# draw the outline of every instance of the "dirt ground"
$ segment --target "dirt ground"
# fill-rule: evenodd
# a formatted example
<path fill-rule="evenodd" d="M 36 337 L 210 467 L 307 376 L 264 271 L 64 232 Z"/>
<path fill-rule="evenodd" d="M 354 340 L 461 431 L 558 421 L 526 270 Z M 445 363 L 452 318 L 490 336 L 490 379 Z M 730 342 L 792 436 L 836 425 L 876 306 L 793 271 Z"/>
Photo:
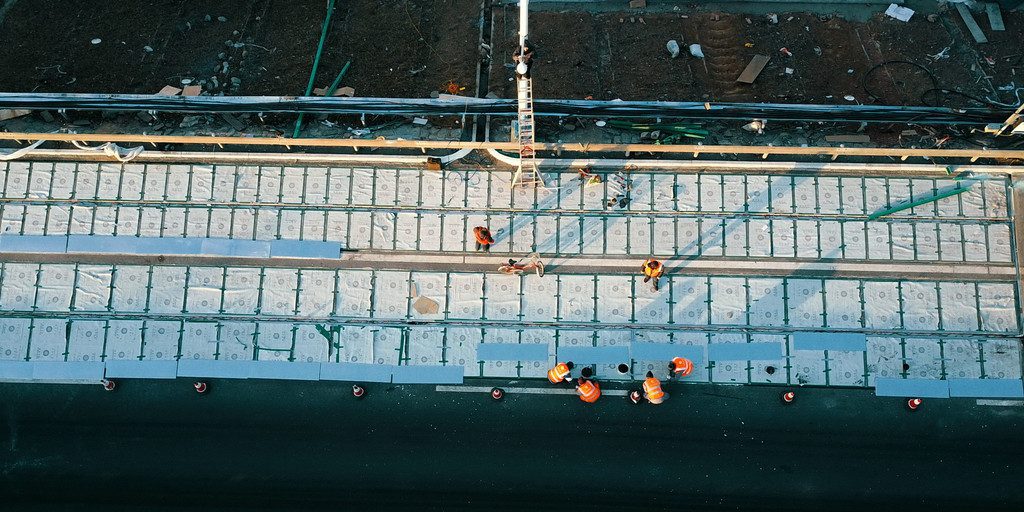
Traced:
<path fill-rule="evenodd" d="M 301 95 L 305 91 L 326 11 L 326 0 L 122 0 L 115 2 L 95 0 L 25 0 L 15 3 L 0 26 L 0 91 L 26 92 L 154 93 L 167 84 L 180 86 L 182 79 L 204 84 L 209 94 L 264 95 Z M 474 92 L 479 33 L 479 0 L 347 0 L 337 2 L 315 86 L 327 87 L 348 59 L 353 63 L 341 85 L 353 86 L 357 95 L 425 97 L 452 81 Z M 232 78 L 241 81 L 232 88 Z"/>
<path fill-rule="evenodd" d="M 933 23 L 922 14 L 905 23 L 879 15 L 862 23 L 833 16 L 780 13 L 775 24 L 767 16 L 704 12 L 700 7 L 677 11 L 633 12 L 534 11 L 531 15 L 531 38 L 539 50 L 533 76 L 537 97 L 686 101 L 744 101 L 798 103 L 849 103 L 978 105 L 964 95 L 925 91 L 946 88 L 1004 103 L 1016 103 L 1016 70 L 1024 70 L 1024 12 L 1003 12 L 1008 31 L 992 32 L 983 13 L 975 15 L 991 42 L 976 45 L 955 11 L 945 12 Z M 153 93 L 168 84 L 181 86 L 182 80 L 204 85 L 207 94 L 250 95 L 303 95 L 326 10 L 326 0 L 120 0 L 22 0 L 14 3 L 0 27 L 0 91 L 29 92 Z M 348 0 L 337 2 L 315 86 L 326 88 L 347 60 L 353 63 L 341 85 L 353 87 L 359 96 L 424 98 L 453 84 L 462 94 L 475 95 L 482 0 Z M 490 77 L 483 90 L 512 97 L 510 53 L 516 37 L 517 13 L 515 7 L 493 6 Z M 738 84 L 735 79 L 757 53 L 772 58 L 753 85 Z M 672 38 L 682 46 L 682 54 L 673 60 L 664 46 Z M 687 45 L 701 44 L 705 59 L 689 56 Z"/>
<path fill-rule="evenodd" d="M 958 89 L 965 93 L 1006 102 L 1016 101 L 1012 91 L 994 95 L 993 88 L 1010 84 L 1022 55 L 1019 45 L 1024 27 L 1024 14 L 1004 12 L 1007 32 L 991 32 L 984 15 L 975 15 L 989 37 L 989 44 L 976 45 L 955 11 L 942 14 L 937 22 L 929 22 L 925 16 L 915 16 L 908 24 L 879 15 L 862 24 L 835 17 L 804 14 L 779 14 L 775 24 L 767 16 L 707 13 L 589 13 L 561 11 L 531 14 L 531 40 L 537 45 L 537 62 L 533 71 L 535 94 L 540 97 L 681 101 L 746 101 L 792 103 L 847 103 L 847 94 L 860 103 L 911 104 L 978 105 L 961 96 L 932 92 L 922 100 L 922 92 L 935 88 Z M 505 52 L 515 44 L 518 14 L 513 8 L 495 9 L 493 47 Z M 498 58 L 492 66 L 491 91 L 505 97 L 512 95 L 511 72 Z M 735 80 L 756 53 L 772 58 L 753 85 L 739 84 Z M 673 60 L 664 46 L 674 38 L 682 48 L 682 54 Z M 705 59 L 689 56 L 687 45 L 700 43 Z M 909 61 L 889 64 L 872 70 L 876 65 L 890 61 Z M 994 66 L 984 61 L 985 55 L 994 58 Z M 793 56 L 782 54 L 785 47 Z"/>

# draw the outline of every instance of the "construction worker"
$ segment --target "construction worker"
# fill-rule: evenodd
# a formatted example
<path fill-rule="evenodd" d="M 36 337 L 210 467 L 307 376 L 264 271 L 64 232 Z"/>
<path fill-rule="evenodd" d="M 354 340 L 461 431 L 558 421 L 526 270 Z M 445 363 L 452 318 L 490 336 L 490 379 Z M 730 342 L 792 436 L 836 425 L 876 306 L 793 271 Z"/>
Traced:
<path fill-rule="evenodd" d="M 683 377 L 689 376 L 693 369 L 693 362 L 687 358 L 679 357 L 675 357 L 669 364 L 669 369 L 672 375 Z"/>
<path fill-rule="evenodd" d="M 643 389 L 647 399 L 652 404 L 661 404 L 668 398 L 668 394 L 663 391 L 659 380 L 653 376 L 653 372 L 648 371 L 646 375 L 646 379 L 643 384 Z"/>
<path fill-rule="evenodd" d="M 480 251 L 489 252 L 490 248 L 495 242 L 488 228 L 482 226 L 478 226 L 473 228 L 473 233 L 476 241 L 475 250 Z"/>
<path fill-rule="evenodd" d="M 658 292 L 658 282 L 664 271 L 664 267 L 661 262 L 653 258 L 650 258 L 643 264 L 642 271 L 645 276 L 643 282 L 646 283 L 653 280 L 653 290 Z"/>
<path fill-rule="evenodd" d="M 595 403 L 601 394 L 599 385 L 595 381 L 580 379 L 579 383 L 576 388 L 577 393 L 582 401 L 589 403 Z"/>
<path fill-rule="evenodd" d="M 548 379 L 553 384 L 558 384 L 564 382 L 571 383 L 572 380 L 570 376 L 571 371 L 574 367 L 574 365 L 570 360 L 569 362 L 559 363 L 547 372 Z"/>
<path fill-rule="evenodd" d="M 531 77 L 531 72 L 535 56 L 535 46 L 528 41 L 524 41 L 523 48 L 517 45 L 513 53 L 512 60 L 518 64 L 521 63 L 526 65 L 525 73 L 520 73 L 520 69 L 518 65 L 516 67 L 516 72 L 517 76 L 523 75 L 526 79 Z"/>

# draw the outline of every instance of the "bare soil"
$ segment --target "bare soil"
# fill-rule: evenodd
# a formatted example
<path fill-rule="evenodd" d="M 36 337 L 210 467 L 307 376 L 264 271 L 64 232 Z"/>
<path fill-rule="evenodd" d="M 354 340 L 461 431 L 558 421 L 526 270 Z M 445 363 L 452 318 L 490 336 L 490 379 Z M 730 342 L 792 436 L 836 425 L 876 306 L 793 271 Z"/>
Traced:
<path fill-rule="evenodd" d="M 205 81 L 209 94 L 268 95 L 301 95 L 305 92 L 326 12 L 326 0 L 121 0 L 114 2 L 95 0 L 31 0 L 16 3 L 0 26 L 0 91 L 29 92 L 155 93 L 166 84 L 180 86 L 182 80 Z M 339 0 L 333 15 L 315 86 L 327 87 L 348 59 L 353 63 L 342 84 L 354 87 L 358 95 L 424 97 L 451 81 L 474 91 L 479 35 L 479 0 Z M 231 88 L 231 78 L 241 79 L 240 86 Z"/>
<path fill-rule="evenodd" d="M 977 15 L 991 42 L 982 46 L 974 43 L 955 11 L 942 14 L 934 24 L 921 15 L 906 23 L 879 15 L 862 24 L 835 17 L 804 14 L 779 14 L 777 24 L 763 16 L 711 13 L 592 13 L 562 11 L 531 14 L 531 40 L 536 44 L 538 57 L 533 73 L 535 94 L 540 97 L 681 101 L 742 101 L 796 103 L 846 103 L 848 94 L 858 103 L 921 104 L 923 91 L 933 88 L 954 88 L 971 95 L 1010 102 L 1014 93 L 993 94 L 987 75 L 996 87 L 1010 82 L 1014 66 L 1021 61 L 1020 45 L 1024 14 L 1004 12 L 1007 32 L 988 31 L 986 17 Z M 513 8 L 495 9 L 493 48 L 507 54 L 515 46 L 518 14 Z M 491 91 L 508 98 L 514 92 L 508 79 L 512 72 L 501 57 L 492 64 Z M 752 57 L 759 54 L 772 58 L 753 85 L 741 84 L 735 81 Z M 924 101 L 951 105 L 974 104 L 964 96 L 931 93 Z M 673 60 L 666 49 L 668 40 L 677 40 L 683 53 Z M 705 59 L 690 56 L 686 46 L 700 43 Z M 996 54 L 995 65 L 984 62 L 983 56 Z M 900 61 L 872 70 L 875 66 L 890 61 Z"/>

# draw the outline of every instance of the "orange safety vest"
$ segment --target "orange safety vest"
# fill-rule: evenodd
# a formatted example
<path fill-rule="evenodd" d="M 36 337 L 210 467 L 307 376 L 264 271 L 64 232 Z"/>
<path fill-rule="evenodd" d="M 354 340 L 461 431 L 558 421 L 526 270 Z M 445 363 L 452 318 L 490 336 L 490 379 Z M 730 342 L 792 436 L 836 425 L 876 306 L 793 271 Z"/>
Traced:
<path fill-rule="evenodd" d="M 592 381 L 583 381 L 578 385 L 577 390 L 581 400 L 588 403 L 595 403 L 601 394 L 600 389 L 597 383 Z"/>
<path fill-rule="evenodd" d="M 476 241 L 482 245 L 489 245 L 495 243 L 488 229 L 484 227 L 475 227 L 473 232 L 475 237 Z"/>
<path fill-rule="evenodd" d="M 672 361 L 674 364 L 674 372 L 682 377 L 688 376 L 692 372 L 693 368 L 693 363 L 689 359 L 681 357 L 675 357 Z"/>
<path fill-rule="evenodd" d="M 643 267 L 643 271 L 644 275 L 652 278 L 656 278 L 660 277 L 663 273 L 663 265 L 658 261 L 652 258 L 646 261 Z M 649 265 L 653 263 L 654 264 L 653 268 Z"/>
<path fill-rule="evenodd" d="M 665 394 L 662 390 L 660 381 L 656 378 L 652 377 L 646 379 L 643 384 L 644 391 L 648 400 L 653 403 L 659 403 L 664 398 Z"/>
<path fill-rule="evenodd" d="M 556 384 L 564 381 L 566 377 L 570 374 L 570 370 L 565 363 L 558 363 L 555 367 L 549 370 L 547 374 L 548 378 L 551 383 Z"/>

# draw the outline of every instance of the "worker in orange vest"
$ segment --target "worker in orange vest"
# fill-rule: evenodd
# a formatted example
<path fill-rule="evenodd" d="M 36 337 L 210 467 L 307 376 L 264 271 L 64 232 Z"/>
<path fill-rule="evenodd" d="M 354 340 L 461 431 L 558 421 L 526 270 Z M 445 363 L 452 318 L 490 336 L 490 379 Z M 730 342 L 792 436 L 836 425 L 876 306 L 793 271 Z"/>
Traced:
<path fill-rule="evenodd" d="M 594 403 L 601 395 L 600 387 L 595 381 L 580 379 L 579 383 L 576 388 L 577 393 L 582 401 L 589 403 Z"/>
<path fill-rule="evenodd" d="M 668 398 L 668 394 L 663 391 L 659 380 L 653 376 L 653 372 L 648 371 L 646 375 L 646 379 L 643 384 L 643 389 L 647 399 L 652 404 L 661 404 Z"/>
<path fill-rule="evenodd" d="M 646 283 L 653 280 L 653 290 L 658 292 L 658 282 L 664 271 L 664 267 L 661 262 L 653 258 L 649 258 L 644 264 L 642 268 L 643 273 L 645 276 L 643 282 Z"/>
<path fill-rule="evenodd" d="M 688 376 L 693 370 L 693 362 L 687 358 L 679 357 L 675 357 L 669 364 L 669 370 L 674 376 L 684 377 Z"/>
<path fill-rule="evenodd" d="M 489 252 L 490 248 L 495 242 L 488 228 L 482 226 L 478 226 L 473 228 L 473 233 L 476 241 L 475 250 L 480 251 Z"/>
<path fill-rule="evenodd" d="M 553 384 L 558 384 L 562 382 L 571 382 L 570 372 L 574 368 L 574 364 L 571 361 L 563 363 L 558 363 L 554 368 L 550 369 L 547 374 L 549 381 Z"/>

